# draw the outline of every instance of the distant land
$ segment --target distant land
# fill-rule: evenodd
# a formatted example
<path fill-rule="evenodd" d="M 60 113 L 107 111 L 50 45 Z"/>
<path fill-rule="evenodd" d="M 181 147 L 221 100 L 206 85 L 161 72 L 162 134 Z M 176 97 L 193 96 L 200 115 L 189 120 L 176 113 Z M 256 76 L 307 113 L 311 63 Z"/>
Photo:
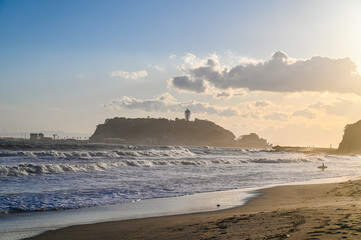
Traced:
<path fill-rule="evenodd" d="M 76 139 L 87 140 L 91 134 L 92 133 L 84 133 L 70 132 L 51 130 L 38 130 L 36 131 L 32 131 L 32 132 L 45 134 L 44 135 L 44 136 L 54 138 L 54 133 L 56 136 L 55 138 L 60 140 L 63 139 Z M 0 138 L 10 138 L 27 139 L 29 138 L 30 132 L 11 132 L 5 131 L 3 130 L 0 134 Z"/>
<path fill-rule="evenodd" d="M 360 154 L 361 152 L 361 119 L 357 122 L 352 124 L 349 124 L 345 126 L 343 138 L 340 144 L 339 143 L 338 153 L 342 154 L 346 154 L 351 153 Z"/>
<path fill-rule="evenodd" d="M 32 140 L 28 138 L 28 134 L 16 133 L 11 134 L 7 133 L 0 137 L 0 141 L 16 141 L 65 142 L 73 142 L 75 141 L 86 142 L 113 143 L 142 145 L 170 145 L 193 146 L 206 146 L 229 147 L 252 148 L 272 148 L 272 151 L 281 152 L 300 152 L 308 154 L 322 153 L 327 154 L 361 154 L 361 120 L 355 123 L 346 125 L 344 129 L 344 133 L 343 138 L 339 145 L 338 149 L 332 148 L 307 147 L 287 146 L 273 146 L 264 139 L 253 133 L 236 138 L 233 133 L 210 121 L 196 119 L 193 121 L 188 121 L 184 119 L 169 120 L 164 118 L 117 118 L 106 119 L 104 124 L 99 124 L 92 136 L 88 139 L 85 134 L 80 134 L 68 133 L 60 131 L 43 131 L 41 134 L 49 136 L 42 139 Z M 74 137 L 74 135 L 82 135 L 79 137 Z"/>
<path fill-rule="evenodd" d="M 133 144 L 158 145 L 171 145 L 194 146 L 238 147 L 245 148 L 267 148 L 271 147 L 267 140 L 260 138 L 254 133 L 237 138 L 233 133 L 210 121 L 196 119 L 193 121 L 189 121 L 182 119 L 171 120 L 162 118 L 138 118 L 134 119 L 130 118 L 117 118 L 107 119 L 104 124 L 98 124 L 94 134 L 90 137 L 90 141 L 97 142 L 107 142 Z"/>

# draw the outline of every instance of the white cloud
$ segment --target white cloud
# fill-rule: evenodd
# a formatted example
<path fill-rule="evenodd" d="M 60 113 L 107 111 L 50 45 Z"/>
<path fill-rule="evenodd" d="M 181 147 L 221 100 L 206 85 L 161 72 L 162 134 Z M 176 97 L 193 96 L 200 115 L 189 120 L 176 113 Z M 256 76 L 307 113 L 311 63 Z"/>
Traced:
<path fill-rule="evenodd" d="M 219 62 L 219 58 L 217 54 L 213 53 L 208 55 L 204 58 L 202 59 L 191 53 L 187 53 L 186 55 L 182 57 L 183 63 L 182 65 L 178 66 L 178 68 L 186 73 L 190 74 L 191 69 L 201 68 L 200 67 L 208 66 L 215 70 L 220 71 L 221 70 L 221 66 Z"/>
<path fill-rule="evenodd" d="M 284 53 L 279 51 L 272 54 L 272 56 L 269 60 L 257 62 L 244 60 L 240 59 L 243 64 L 230 68 L 221 66 L 217 55 L 213 54 L 209 55 L 208 59 L 201 59 L 194 55 L 189 53 L 183 57 L 184 64 L 179 67 L 186 73 L 184 76 L 171 78 L 171 83 L 176 88 L 195 92 L 206 91 L 206 88 L 199 88 L 200 85 L 204 86 L 208 83 L 211 86 L 221 89 L 236 89 L 245 88 L 251 91 L 290 92 L 300 92 L 304 91 L 317 92 L 355 93 L 361 96 L 361 75 L 357 72 L 355 63 L 348 57 L 339 59 L 317 56 L 307 59 L 291 59 Z"/>
<path fill-rule="evenodd" d="M 246 57 L 239 57 L 238 62 L 241 65 L 255 65 L 263 62 L 261 61 L 263 60 L 258 60 Z"/>
<path fill-rule="evenodd" d="M 170 56 L 169 54 L 169 59 L 176 59 L 177 55 L 173 54 L 171 54 Z"/>
<path fill-rule="evenodd" d="M 164 67 L 163 67 L 156 65 L 148 64 L 148 67 L 159 71 L 164 71 L 165 70 Z"/>
<path fill-rule="evenodd" d="M 224 116 L 228 117 L 237 115 L 238 111 L 234 108 L 226 107 L 214 106 L 207 103 L 199 102 L 195 101 L 187 102 L 180 102 L 175 99 L 171 94 L 166 93 L 152 99 L 145 100 L 128 97 L 124 97 L 118 100 L 114 100 L 106 106 L 116 109 L 129 109 L 146 111 L 151 112 L 179 112 L 183 111 L 188 108 L 195 113 L 214 114 L 220 116 Z"/>
<path fill-rule="evenodd" d="M 110 77 L 120 77 L 125 79 L 129 79 L 136 80 L 134 79 L 144 78 L 148 76 L 148 72 L 146 70 L 142 70 L 140 71 L 133 72 L 119 71 L 115 71 L 110 74 Z"/>
<path fill-rule="evenodd" d="M 236 54 L 230 50 L 228 50 L 224 53 L 226 60 L 226 62 L 231 65 L 236 65 L 240 64 L 242 65 L 253 64 L 257 64 L 263 61 L 264 60 L 257 60 L 252 58 L 241 56 L 240 56 Z"/>

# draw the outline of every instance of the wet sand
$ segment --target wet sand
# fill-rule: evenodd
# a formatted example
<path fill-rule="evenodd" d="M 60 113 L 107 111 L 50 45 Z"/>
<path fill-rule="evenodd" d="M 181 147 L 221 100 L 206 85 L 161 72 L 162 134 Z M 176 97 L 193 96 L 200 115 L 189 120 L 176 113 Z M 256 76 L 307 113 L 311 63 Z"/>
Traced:
<path fill-rule="evenodd" d="M 128 220 L 92 224 L 73 226 L 44 233 L 30 239 L 167 239 L 315 239 L 361 239 L 361 179 L 342 183 L 335 183 L 304 185 L 281 186 L 262 190 L 263 194 L 257 198 L 253 199 L 243 206 L 225 210 L 210 212 Z"/>

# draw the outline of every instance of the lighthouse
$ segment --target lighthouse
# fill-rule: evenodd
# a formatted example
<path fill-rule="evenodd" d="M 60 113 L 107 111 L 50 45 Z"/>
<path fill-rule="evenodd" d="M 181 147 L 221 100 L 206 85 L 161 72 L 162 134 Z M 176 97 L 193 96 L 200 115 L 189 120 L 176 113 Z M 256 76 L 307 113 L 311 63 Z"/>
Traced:
<path fill-rule="evenodd" d="M 188 108 L 185 112 L 185 120 L 188 121 L 190 120 L 190 111 Z"/>

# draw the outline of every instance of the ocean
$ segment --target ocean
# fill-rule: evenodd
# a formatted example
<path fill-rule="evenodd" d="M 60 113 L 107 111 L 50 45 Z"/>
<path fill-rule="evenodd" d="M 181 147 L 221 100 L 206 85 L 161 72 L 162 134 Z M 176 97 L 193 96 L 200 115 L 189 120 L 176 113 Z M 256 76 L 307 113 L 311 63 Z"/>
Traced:
<path fill-rule="evenodd" d="M 254 149 L 166 146 L 142 146 L 86 143 L 9 141 L 0 141 L 0 239 L 17 239 L 29 236 L 43 230 L 63 226 L 66 217 L 78 216 L 72 223 L 94 222 L 99 220 L 89 217 L 89 213 L 96 209 L 95 216 L 101 212 L 114 212 L 114 207 L 119 209 L 119 214 L 110 219 L 161 215 L 168 203 L 160 203 L 166 199 L 183 202 L 196 196 L 215 207 L 215 200 L 206 200 L 211 197 L 217 199 L 216 195 L 201 195 L 207 193 L 217 194 L 221 197 L 227 195 L 233 202 L 222 207 L 240 205 L 251 195 L 251 190 L 269 186 L 348 176 L 358 176 L 361 172 L 361 160 L 358 155 L 348 156 L 278 152 L 273 152 L 268 149 Z M 25 219 L 40 219 L 44 217 L 46 224 L 40 222 L 32 228 L 24 223 Z M 156 201 L 158 207 L 149 212 L 149 204 Z M 323 171 L 318 168 L 323 162 L 328 168 Z M 167 206 L 171 209 L 163 214 L 171 214 L 173 206 Z M 193 211 L 214 210 L 197 208 Z M 62 218 L 56 220 L 56 216 L 62 216 Z M 82 220 L 80 216 L 88 216 Z M 54 219 L 53 225 L 50 219 Z"/>

